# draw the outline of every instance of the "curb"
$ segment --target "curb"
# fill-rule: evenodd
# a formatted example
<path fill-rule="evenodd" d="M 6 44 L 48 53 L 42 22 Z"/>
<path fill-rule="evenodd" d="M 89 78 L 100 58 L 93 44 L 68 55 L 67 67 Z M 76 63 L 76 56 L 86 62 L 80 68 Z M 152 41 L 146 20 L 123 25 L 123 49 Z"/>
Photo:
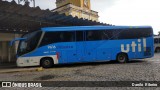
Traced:
<path fill-rule="evenodd" d="M 20 69 L 22 68 L 16 69 L 9 69 L 0 71 L 0 75 L 2 73 L 9 73 L 22 72 L 32 72 L 37 71 L 41 71 L 45 70 L 41 67 L 37 67 L 39 68 L 33 68 L 27 69 L 29 68 L 22 69 L 24 68 Z"/>

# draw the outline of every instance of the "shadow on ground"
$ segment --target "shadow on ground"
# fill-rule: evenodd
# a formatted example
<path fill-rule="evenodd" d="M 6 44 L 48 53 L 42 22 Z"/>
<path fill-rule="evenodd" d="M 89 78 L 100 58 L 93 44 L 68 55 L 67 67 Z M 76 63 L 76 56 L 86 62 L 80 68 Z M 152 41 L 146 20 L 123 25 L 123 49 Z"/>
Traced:
<path fill-rule="evenodd" d="M 100 65 L 115 64 L 122 64 L 115 61 L 103 61 L 101 62 L 93 62 L 79 63 L 65 64 L 55 65 L 51 68 L 62 68 L 67 67 L 68 68 L 73 67 L 88 66 L 96 66 Z M 32 67 L 18 67 L 17 68 L 16 63 L 3 63 L 5 64 L 0 64 L 0 69 L 9 69 L 24 68 L 32 68 Z M 141 60 L 133 60 L 128 62 L 129 64 L 136 63 L 142 63 L 147 61 Z M 37 66 L 34 66 L 33 69 L 35 67 Z"/>
<path fill-rule="evenodd" d="M 94 66 L 103 65 L 114 64 L 112 65 L 117 64 L 123 64 L 125 63 L 119 63 L 115 61 L 104 61 L 100 62 L 94 62 L 80 63 L 66 64 L 55 65 L 51 68 L 61 68 L 68 67 L 66 68 L 74 67 L 87 66 Z M 126 64 L 129 63 L 127 64 L 138 63 L 143 63 L 147 61 L 141 60 L 133 60 L 126 63 Z"/>
<path fill-rule="evenodd" d="M 16 63 L 0 63 L 0 69 L 5 69 L 14 68 L 12 69 L 17 68 Z"/>

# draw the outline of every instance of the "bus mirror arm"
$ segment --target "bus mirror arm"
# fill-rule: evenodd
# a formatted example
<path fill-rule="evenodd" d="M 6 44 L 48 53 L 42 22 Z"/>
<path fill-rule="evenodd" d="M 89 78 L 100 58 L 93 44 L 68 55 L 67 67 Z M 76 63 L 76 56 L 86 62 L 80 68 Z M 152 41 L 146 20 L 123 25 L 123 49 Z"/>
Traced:
<path fill-rule="evenodd" d="M 17 38 L 13 39 L 12 41 L 10 41 L 9 45 L 12 46 L 16 41 L 25 40 L 27 39 L 25 38 Z"/>

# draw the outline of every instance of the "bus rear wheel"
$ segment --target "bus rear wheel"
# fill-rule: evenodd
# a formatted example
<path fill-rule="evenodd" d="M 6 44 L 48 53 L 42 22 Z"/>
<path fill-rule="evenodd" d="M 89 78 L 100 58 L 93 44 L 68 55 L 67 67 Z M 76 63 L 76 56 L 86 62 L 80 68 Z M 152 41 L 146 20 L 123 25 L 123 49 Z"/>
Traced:
<path fill-rule="evenodd" d="M 117 56 L 117 61 L 120 63 L 126 63 L 128 60 L 127 54 L 123 53 L 119 53 Z"/>
<path fill-rule="evenodd" d="M 53 60 L 50 58 L 43 58 L 41 61 L 41 66 L 44 68 L 51 68 L 53 65 Z"/>

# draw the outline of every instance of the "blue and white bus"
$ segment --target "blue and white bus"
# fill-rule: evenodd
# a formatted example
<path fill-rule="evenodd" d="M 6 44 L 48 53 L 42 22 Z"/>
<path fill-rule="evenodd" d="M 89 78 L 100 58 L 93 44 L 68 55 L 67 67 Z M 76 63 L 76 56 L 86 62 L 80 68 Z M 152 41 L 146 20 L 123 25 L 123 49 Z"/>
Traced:
<path fill-rule="evenodd" d="M 42 28 L 41 30 L 30 33 L 24 35 L 20 38 L 13 40 L 12 43 L 17 40 L 21 40 L 20 41 L 17 53 L 17 66 L 21 67 L 24 66 L 39 66 L 39 65 L 45 68 L 51 67 L 55 64 L 65 64 L 69 63 L 88 62 L 94 62 L 105 61 L 116 60 L 121 63 L 124 63 L 130 60 L 135 59 L 151 58 L 154 54 L 154 45 L 153 32 L 152 27 L 148 26 L 74 26 L 72 27 L 52 27 Z"/>

